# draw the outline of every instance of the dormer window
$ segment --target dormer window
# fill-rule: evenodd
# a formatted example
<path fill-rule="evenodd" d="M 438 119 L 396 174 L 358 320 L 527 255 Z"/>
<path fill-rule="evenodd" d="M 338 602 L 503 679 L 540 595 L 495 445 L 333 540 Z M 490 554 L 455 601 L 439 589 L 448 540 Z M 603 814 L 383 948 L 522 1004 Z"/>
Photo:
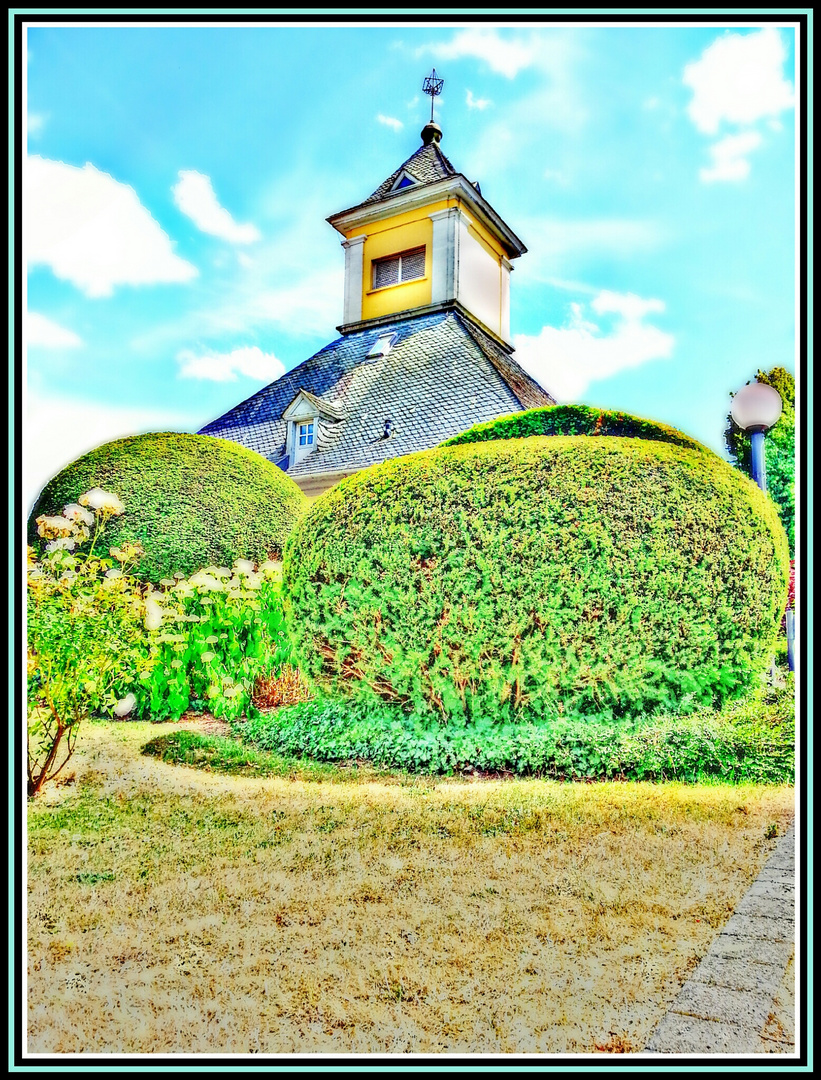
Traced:
<path fill-rule="evenodd" d="M 304 417 L 304 416 L 294 421 L 292 425 L 292 448 L 293 463 L 296 464 L 316 449 L 315 438 L 316 438 L 318 417 Z"/>
<path fill-rule="evenodd" d="M 412 280 L 424 278 L 425 274 L 425 247 L 410 250 L 388 258 L 373 261 L 373 288 L 377 289 L 399 284 Z"/>
<path fill-rule="evenodd" d="M 418 182 L 415 178 L 411 176 L 403 170 L 392 185 L 391 192 L 406 188 L 410 186 L 415 186 Z"/>

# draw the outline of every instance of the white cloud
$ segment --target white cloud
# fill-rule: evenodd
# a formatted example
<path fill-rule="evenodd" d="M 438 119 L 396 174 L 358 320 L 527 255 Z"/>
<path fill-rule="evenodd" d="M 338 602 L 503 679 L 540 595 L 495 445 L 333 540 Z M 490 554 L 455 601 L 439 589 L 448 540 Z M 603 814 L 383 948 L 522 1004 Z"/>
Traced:
<path fill-rule="evenodd" d="M 272 329 L 292 336 L 326 340 L 342 320 L 343 270 L 333 237 L 326 257 L 323 251 L 324 237 L 312 237 L 315 220 L 310 226 L 289 228 L 256 252 L 255 266 L 240 271 L 225 287 L 211 288 L 209 302 L 204 306 L 180 313 L 176 319 L 144 330 L 129 342 L 131 349 L 146 355 L 155 354 L 158 349 L 178 348 L 182 342 L 246 337 L 253 331 L 269 333 Z M 283 268 L 282 251 L 294 252 L 294 262 Z"/>
<path fill-rule="evenodd" d="M 195 170 L 179 170 L 179 181 L 171 188 L 175 204 L 182 212 L 191 219 L 202 232 L 217 236 L 231 243 L 244 244 L 256 242 L 261 238 L 261 233 L 254 224 L 238 224 L 229 212 L 220 205 L 214 192 L 210 177 Z"/>
<path fill-rule="evenodd" d="M 643 319 L 645 315 L 655 312 L 664 312 L 665 306 L 662 301 L 655 299 L 643 299 L 632 293 L 620 294 L 607 290 L 602 290 L 592 301 L 591 306 L 597 314 L 609 313 L 618 315 L 627 322 L 637 322 Z"/>
<path fill-rule="evenodd" d="M 747 34 L 727 34 L 717 39 L 705 49 L 700 58 L 684 67 L 683 81 L 694 93 L 687 110 L 698 131 L 714 135 L 723 121 L 738 125 L 750 125 L 763 118 L 776 116 L 784 110 L 794 107 L 793 85 L 784 78 L 783 65 L 786 58 L 786 49 L 777 28 L 767 27 L 759 31 Z"/>
<path fill-rule="evenodd" d="M 82 169 L 35 155 L 27 157 L 24 181 L 24 242 L 29 267 L 46 264 L 58 278 L 69 281 L 90 297 L 110 296 L 115 286 L 188 281 L 198 274 L 197 268 L 175 254 L 170 239 L 140 201 L 134 189 L 87 163 Z"/>
<path fill-rule="evenodd" d="M 385 115 L 381 113 L 377 115 L 377 121 L 382 124 L 391 128 L 396 131 L 401 130 L 404 126 L 403 122 L 396 118 Z"/>
<path fill-rule="evenodd" d="M 460 30 L 450 42 L 424 46 L 417 50 L 417 56 L 428 52 L 441 59 L 460 59 L 466 57 L 474 57 L 487 63 L 491 70 L 512 79 L 522 70 L 530 66 L 535 62 L 538 51 L 538 42 L 533 34 L 527 39 L 521 37 L 511 38 L 502 38 L 497 31 L 473 27 Z"/>
<path fill-rule="evenodd" d="M 27 423 L 25 428 L 23 457 L 24 491 L 27 509 L 31 507 L 40 491 L 53 476 L 68 464 L 88 451 L 111 440 L 149 431 L 176 430 L 191 430 L 198 425 L 179 412 L 131 406 L 126 407 L 83 400 L 76 400 L 43 395 L 29 388 L 26 404 Z M 120 496 L 127 505 L 127 492 L 117 492 Z M 57 512 L 60 507 L 48 508 Z"/>
<path fill-rule="evenodd" d="M 517 360 L 560 402 L 577 401 L 592 383 L 653 360 L 667 358 L 673 353 L 674 337 L 643 321 L 647 314 L 664 311 L 664 304 L 659 300 L 645 300 L 633 294 L 619 294 L 604 290 L 594 298 L 590 306 L 597 315 L 608 314 L 616 317 L 608 332 L 585 317 L 583 303 L 571 303 L 569 321 L 561 328 L 545 326 L 537 336 L 517 335 L 514 340 Z"/>
<path fill-rule="evenodd" d="M 702 168 L 698 174 L 703 182 L 728 181 L 744 180 L 749 174 L 751 166 L 746 156 L 762 144 L 761 134 L 751 131 L 728 136 L 712 145 L 709 149 L 712 160 L 712 167 Z"/>
<path fill-rule="evenodd" d="M 45 123 L 45 116 L 42 114 L 32 113 L 28 113 L 26 118 L 27 134 L 30 136 L 39 136 Z"/>
<path fill-rule="evenodd" d="M 26 346 L 39 346 L 53 348 L 67 348 L 80 346 L 83 342 L 78 335 L 72 331 L 63 327 L 39 313 L 29 311 L 26 315 Z"/>
<path fill-rule="evenodd" d="M 178 354 L 177 358 L 181 365 L 179 374 L 183 377 L 197 378 L 220 382 L 227 381 L 236 381 L 238 374 L 269 383 L 280 377 L 285 371 L 284 365 L 272 354 L 266 354 L 257 346 L 236 348 L 229 353 L 206 352 L 198 355 L 189 350 L 184 350 Z"/>
<path fill-rule="evenodd" d="M 468 108 L 482 110 L 493 104 L 489 99 L 478 98 L 474 98 L 472 91 L 468 88 L 466 95 L 466 103 Z"/>

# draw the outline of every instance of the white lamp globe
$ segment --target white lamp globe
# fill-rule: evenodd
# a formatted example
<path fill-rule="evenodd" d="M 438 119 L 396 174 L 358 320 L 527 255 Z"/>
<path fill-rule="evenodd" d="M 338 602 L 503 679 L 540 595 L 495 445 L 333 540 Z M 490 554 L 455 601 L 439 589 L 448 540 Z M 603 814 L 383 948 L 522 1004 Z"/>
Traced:
<path fill-rule="evenodd" d="M 739 389 L 732 399 L 731 408 L 731 416 L 741 430 L 761 429 L 765 430 L 771 428 L 777 421 L 782 411 L 782 401 L 778 392 L 768 384 L 753 382 Z"/>

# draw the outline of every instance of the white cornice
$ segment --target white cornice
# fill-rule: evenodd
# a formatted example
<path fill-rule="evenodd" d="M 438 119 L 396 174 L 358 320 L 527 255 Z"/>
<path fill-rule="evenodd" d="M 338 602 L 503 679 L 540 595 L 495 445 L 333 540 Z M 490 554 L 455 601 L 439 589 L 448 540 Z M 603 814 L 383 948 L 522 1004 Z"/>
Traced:
<path fill-rule="evenodd" d="M 445 198 L 454 197 L 464 203 L 482 224 L 498 238 L 505 248 L 509 258 L 516 258 L 527 251 L 525 245 L 463 174 L 458 174 L 412 188 L 404 188 L 375 203 L 357 206 L 330 216 L 326 220 L 343 236 L 354 229 L 416 209 Z"/>

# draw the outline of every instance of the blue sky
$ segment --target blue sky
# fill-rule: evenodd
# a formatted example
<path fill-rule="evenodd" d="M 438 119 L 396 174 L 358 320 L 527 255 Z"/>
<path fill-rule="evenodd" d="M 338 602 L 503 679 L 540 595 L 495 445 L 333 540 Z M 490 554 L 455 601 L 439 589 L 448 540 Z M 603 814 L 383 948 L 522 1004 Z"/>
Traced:
<path fill-rule="evenodd" d="M 326 216 L 362 201 L 418 147 L 430 107 L 420 85 L 433 64 L 446 83 L 435 108 L 447 156 L 482 192 L 528 247 L 511 276 L 511 326 L 519 360 L 560 400 L 618 408 L 671 423 L 720 451 L 729 395 L 761 368 L 795 367 L 795 35 L 792 26 L 623 27 L 418 25 L 377 27 L 28 27 L 26 89 L 28 152 L 24 172 L 27 302 L 26 501 L 66 462 L 110 438 L 145 430 L 195 430 L 331 341 L 342 318 L 343 250 Z"/>

